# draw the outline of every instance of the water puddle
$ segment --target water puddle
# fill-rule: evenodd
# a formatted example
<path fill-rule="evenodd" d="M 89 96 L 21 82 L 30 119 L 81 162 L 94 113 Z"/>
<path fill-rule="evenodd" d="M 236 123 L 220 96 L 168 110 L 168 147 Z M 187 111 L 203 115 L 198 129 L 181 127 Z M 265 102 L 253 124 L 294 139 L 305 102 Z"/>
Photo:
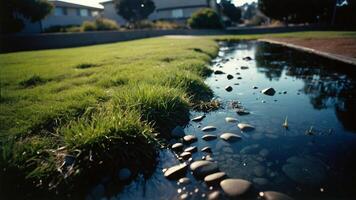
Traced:
<path fill-rule="evenodd" d="M 250 41 L 237 43 L 222 43 L 218 57 L 213 61 L 212 69 L 224 72 L 224 74 L 213 74 L 205 81 L 214 91 L 215 96 L 222 103 L 223 108 L 206 114 L 205 118 L 198 122 L 191 122 L 185 129 L 185 133 L 195 135 L 199 140 L 183 147 L 196 146 L 199 150 L 191 155 L 193 160 L 210 159 L 217 163 L 219 170 L 226 173 L 229 178 L 238 178 L 250 181 L 257 191 L 276 191 L 284 193 L 296 199 L 304 199 L 309 196 L 315 199 L 350 199 L 355 195 L 356 175 L 356 68 L 283 47 L 261 42 Z M 173 180 L 166 179 L 163 174 L 164 169 L 180 163 L 174 153 L 167 149 L 160 152 L 160 160 L 156 172 L 147 180 L 141 177 L 125 187 L 123 191 L 118 194 L 106 197 L 110 199 L 175 199 L 179 198 L 194 199 L 205 199 L 214 191 L 221 191 L 222 199 L 226 198 L 219 186 L 207 186 L 204 181 L 195 179 L 189 169 L 186 176 L 190 179 L 190 183 L 180 184 Z M 237 138 L 232 142 L 227 142 L 219 137 L 224 133 L 234 133 L 242 138 Z M 271 87 L 276 91 L 273 96 L 265 95 L 259 91 Z M 248 127 L 243 132 L 237 127 L 238 123 L 246 123 L 254 127 L 250 131 Z M 205 133 L 200 129 L 207 126 L 213 126 L 217 129 Z M 207 141 L 201 137 L 208 134 L 215 135 L 218 137 Z M 237 107 L 249 111 L 243 115 L 236 114 Z M 212 154 L 200 152 L 206 146 L 211 148 Z M 192 112 L 192 118 L 205 113 Z M 181 141 L 171 140 L 172 144 Z"/>

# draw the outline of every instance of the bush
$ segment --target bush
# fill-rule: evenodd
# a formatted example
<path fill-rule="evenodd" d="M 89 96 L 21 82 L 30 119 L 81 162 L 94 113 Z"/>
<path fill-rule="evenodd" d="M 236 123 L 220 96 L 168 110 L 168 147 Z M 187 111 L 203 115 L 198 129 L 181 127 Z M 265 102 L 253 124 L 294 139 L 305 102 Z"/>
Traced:
<path fill-rule="evenodd" d="M 188 20 L 188 24 L 191 28 L 198 29 L 217 29 L 222 28 L 222 23 L 221 25 L 220 19 L 218 15 L 213 9 L 208 8 L 205 8 L 201 9 L 192 14 L 192 15 Z"/>
<path fill-rule="evenodd" d="M 96 30 L 96 26 L 94 22 L 90 21 L 87 21 L 83 22 L 83 23 L 81 27 L 83 31 L 92 31 Z"/>
<path fill-rule="evenodd" d="M 118 24 L 115 21 L 103 18 L 98 18 L 94 21 L 85 21 L 82 25 L 82 30 L 85 31 L 94 31 L 99 30 L 97 31 L 108 30 L 118 30 L 119 28 Z"/>
<path fill-rule="evenodd" d="M 142 20 L 134 23 L 132 28 L 137 29 L 174 29 L 183 28 L 183 26 L 178 24 L 174 22 L 166 21 L 157 21 L 153 22 L 148 20 Z"/>
<path fill-rule="evenodd" d="M 80 30 L 80 26 L 76 25 L 57 25 L 49 27 L 44 30 L 45 33 L 64 32 L 79 32 Z"/>

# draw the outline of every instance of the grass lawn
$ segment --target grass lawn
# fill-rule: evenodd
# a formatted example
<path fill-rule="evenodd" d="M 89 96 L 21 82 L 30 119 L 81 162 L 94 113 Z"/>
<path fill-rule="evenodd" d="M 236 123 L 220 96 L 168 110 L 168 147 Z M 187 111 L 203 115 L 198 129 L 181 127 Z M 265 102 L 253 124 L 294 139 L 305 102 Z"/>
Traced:
<path fill-rule="evenodd" d="M 0 138 L 1 151 L 0 164 L 0 188 L 7 178 L 15 182 L 22 179 L 40 187 L 54 187 L 66 180 L 86 175 L 88 169 L 105 168 L 106 164 L 111 165 L 114 161 L 119 165 L 130 165 L 129 161 L 144 157 L 154 160 L 157 141 L 155 133 L 166 133 L 173 127 L 188 120 L 190 106 L 201 100 L 207 100 L 212 96 L 212 92 L 204 83 L 204 77 L 210 73 L 208 62 L 217 55 L 218 45 L 214 40 L 228 40 L 255 39 L 263 37 L 301 37 L 306 38 L 329 37 L 356 37 L 356 32 L 303 32 L 286 34 L 198 37 L 182 39 L 163 37 L 85 47 L 0 54 L 0 85 L 1 89 Z"/>

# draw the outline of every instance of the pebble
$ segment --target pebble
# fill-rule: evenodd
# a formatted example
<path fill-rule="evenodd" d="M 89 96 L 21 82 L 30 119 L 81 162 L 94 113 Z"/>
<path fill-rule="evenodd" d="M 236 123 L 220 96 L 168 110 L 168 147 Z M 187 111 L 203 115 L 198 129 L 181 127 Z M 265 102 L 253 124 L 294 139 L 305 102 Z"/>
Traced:
<path fill-rule="evenodd" d="M 188 160 L 190 157 L 191 159 L 192 153 L 190 152 L 184 152 L 179 155 L 183 160 Z"/>
<path fill-rule="evenodd" d="M 237 125 L 240 130 L 246 132 L 251 131 L 255 129 L 252 125 L 245 123 L 240 123 Z"/>
<path fill-rule="evenodd" d="M 207 153 L 212 153 L 212 151 L 210 147 L 208 146 L 207 146 L 203 148 L 202 147 L 201 151 Z"/>
<path fill-rule="evenodd" d="M 273 89 L 275 88 L 266 88 L 261 91 L 261 92 L 266 95 L 272 96 L 277 92 Z"/>
<path fill-rule="evenodd" d="M 181 195 L 180 198 L 180 199 L 184 200 L 188 198 L 189 197 L 188 193 L 185 193 Z"/>
<path fill-rule="evenodd" d="M 185 175 L 187 168 L 188 167 L 186 163 L 181 163 L 183 164 L 180 164 L 173 166 L 169 168 L 164 172 L 164 176 L 168 179 L 176 179 L 180 178 Z"/>
<path fill-rule="evenodd" d="M 234 123 L 239 121 L 235 118 L 229 117 L 227 117 L 226 116 L 225 121 L 229 123 Z"/>
<path fill-rule="evenodd" d="M 202 139 L 206 141 L 210 141 L 215 139 L 218 137 L 215 135 L 209 134 L 205 134 L 207 135 L 202 136 Z"/>
<path fill-rule="evenodd" d="M 246 180 L 240 179 L 226 179 L 222 181 L 221 180 L 220 185 L 222 189 L 226 194 L 226 195 L 230 197 L 235 198 L 242 196 L 248 193 L 252 187 L 252 183 Z"/>
<path fill-rule="evenodd" d="M 180 178 L 178 181 L 179 185 L 186 185 L 192 182 L 191 181 L 188 177 L 182 177 L 184 178 Z"/>
<path fill-rule="evenodd" d="M 184 142 L 189 144 L 193 143 L 197 141 L 197 137 L 193 135 L 187 135 L 183 137 Z"/>
<path fill-rule="evenodd" d="M 202 178 L 208 175 L 218 171 L 218 166 L 216 163 L 209 161 L 203 160 L 199 160 L 201 161 L 197 161 L 193 162 L 190 166 L 190 168 L 193 172 L 193 175 L 197 177 L 198 178 Z"/>
<path fill-rule="evenodd" d="M 238 115 L 246 115 L 250 114 L 250 112 L 244 109 L 237 109 L 236 111 Z"/>
<path fill-rule="evenodd" d="M 220 191 L 215 191 L 211 192 L 208 196 L 208 200 L 219 200 L 221 195 Z"/>
<path fill-rule="evenodd" d="M 180 126 L 177 126 L 172 130 L 171 135 L 172 137 L 179 138 L 184 137 L 185 135 L 184 129 Z"/>
<path fill-rule="evenodd" d="M 214 131 L 216 130 L 216 127 L 212 126 L 207 126 L 201 129 L 201 130 L 205 132 Z"/>
<path fill-rule="evenodd" d="M 234 78 L 233 75 L 229 74 L 227 75 L 227 79 L 231 80 L 232 79 Z"/>
<path fill-rule="evenodd" d="M 260 195 L 263 199 L 268 200 L 293 200 L 292 198 L 285 194 L 279 192 L 271 191 L 264 191 L 266 192 L 261 192 Z"/>
<path fill-rule="evenodd" d="M 219 74 L 226 74 L 224 72 L 220 70 L 216 70 L 215 72 L 214 70 L 214 74 L 218 75 Z"/>
<path fill-rule="evenodd" d="M 226 86 L 225 89 L 226 91 L 230 92 L 234 89 L 230 86 Z"/>
<path fill-rule="evenodd" d="M 173 151 L 181 151 L 183 148 L 183 144 L 181 143 L 176 143 L 174 144 L 173 144 L 171 148 L 172 148 Z"/>
<path fill-rule="evenodd" d="M 258 89 L 258 87 L 256 86 L 254 86 L 253 89 Z"/>
<path fill-rule="evenodd" d="M 233 133 L 224 133 L 219 137 L 222 139 L 226 141 L 232 142 L 235 141 L 239 140 L 242 138 L 238 135 Z"/>
<path fill-rule="evenodd" d="M 204 180 L 205 181 L 207 185 L 211 185 L 218 184 L 223 180 L 226 178 L 226 173 L 224 172 L 218 172 L 211 174 L 205 177 Z"/>
<path fill-rule="evenodd" d="M 202 121 L 205 117 L 205 115 L 201 115 L 201 116 L 194 117 L 191 121 L 198 122 Z"/>
<path fill-rule="evenodd" d="M 197 147 L 195 146 L 191 146 L 193 147 L 189 147 L 184 150 L 184 152 L 188 152 L 192 153 L 197 152 Z"/>

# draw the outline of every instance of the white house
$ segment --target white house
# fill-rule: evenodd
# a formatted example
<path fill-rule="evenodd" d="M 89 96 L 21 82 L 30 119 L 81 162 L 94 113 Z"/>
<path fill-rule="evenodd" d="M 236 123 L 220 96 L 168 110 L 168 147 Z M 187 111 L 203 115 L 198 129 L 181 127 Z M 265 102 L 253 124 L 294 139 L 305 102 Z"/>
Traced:
<path fill-rule="evenodd" d="M 47 0 L 54 5 L 54 8 L 50 14 L 45 18 L 40 21 L 33 23 L 25 19 L 25 26 L 22 32 L 25 33 L 38 33 L 50 27 L 55 26 L 77 25 L 81 25 L 85 21 L 89 20 L 93 20 L 97 16 L 103 11 L 103 7 L 100 5 L 96 6 L 79 4 L 62 0 Z"/>
<path fill-rule="evenodd" d="M 196 11 L 202 8 L 211 7 L 209 8 L 217 9 L 216 0 L 153 0 L 155 4 L 156 10 L 147 18 L 152 21 L 157 20 L 167 20 L 171 21 L 184 22 Z M 113 0 L 109 0 L 101 3 L 104 8 L 103 17 L 115 20 L 121 25 L 127 23 L 122 17 L 117 14 Z"/>

